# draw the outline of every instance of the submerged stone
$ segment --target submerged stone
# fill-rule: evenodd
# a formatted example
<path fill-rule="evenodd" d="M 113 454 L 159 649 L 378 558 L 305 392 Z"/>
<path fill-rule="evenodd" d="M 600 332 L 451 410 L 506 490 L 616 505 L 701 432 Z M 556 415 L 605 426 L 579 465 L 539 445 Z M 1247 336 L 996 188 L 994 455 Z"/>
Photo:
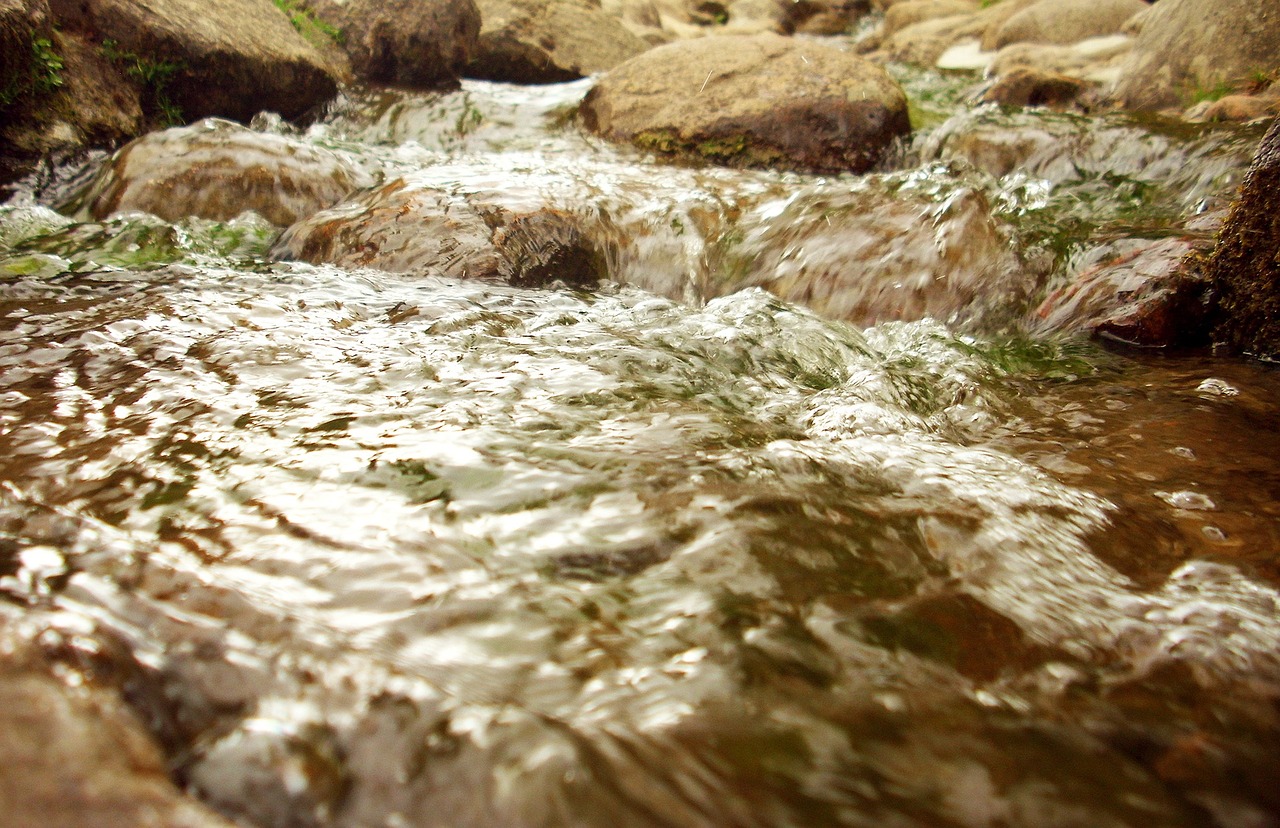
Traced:
<path fill-rule="evenodd" d="M 372 183 L 366 174 L 336 153 L 284 136 L 257 132 L 226 121 L 209 119 L 189 127 L 175 128 L 145 136 L 122 148 L 81 199 L 84 209 L 97 220 L 124 211 L 144 211 L 172 221 L 192 216 L 225 221 L 252 210 L 278 226 L 286 226 L 333 204 L 353 190 Z"/>
<path fill-rule="evenodd" d="M 606 74 L 584 100 L 579 111 L 587 128 L 601 136 L 670 158 L 707 161 L 726 166 L 787 169 L 821 172 L 867 172 L 884 158 L 894 140 L 910 132 L 905 94 L 883 69 L 848 52 L 818 43 L 765 34 L 752 37 L 712 37 L 670 44 L 645 53 Z"/>
<path fill-rule="evenodd" d="M 572 214 L 546 207 L 534 208 L 447 193 L 431 185 L 401 178 L 288 228 L 273 250 L 274 258 L 333 264 L 344 267 L 367 267 L 392 272 L 496 281 L 533 288 L 556 281 L 578 286 L 592 285 L 604 276 L 604 256 L 582 232 Z"/>
<path fill-rule="evenodd" d="M 785 300 L 804 305 L 826 317 L 865 325 L 894 320 L 915 320 L 927 317 L 962 322 L 983 318 L 1022 302 L 1035 283 L 1009 246 L 1009 230 L 994 218 L 985 196 L 975 189 L 953 185 L 940 195 L 893 190 L 879 183 L 849 192 L 814 190 L 794 194 L 778 215 L 761 222 L 727 250 L 723 271 L 731 275 L 713 289 L 715 294 L 728 293 L 750 286 L 762 287 Z M 772 215 L 777 208 L 766 204 L 759 212 Z M 758 219 L 750 215 L 742 223 L 748 226 Z"/>

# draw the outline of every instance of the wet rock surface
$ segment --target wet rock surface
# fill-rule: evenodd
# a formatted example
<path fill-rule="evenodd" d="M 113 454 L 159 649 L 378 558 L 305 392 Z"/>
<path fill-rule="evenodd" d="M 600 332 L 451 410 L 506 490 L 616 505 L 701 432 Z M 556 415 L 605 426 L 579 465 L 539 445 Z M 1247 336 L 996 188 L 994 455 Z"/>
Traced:
<path fill-rule="evenodd" d="M 657 155 L 735 166 L 834 172 L 868 170 L 880 161 L 893 141 L 909 132 L 905 96 L 883 70 L 853 55 L 826 46 L 767 34 L 746 38 L 711 38 L 672 44 L 652 50 L 606 74 L 584 99 L 579 113 L 589 129 L 613 141 L 628 143 Z"/>
<path fill-rule="evenodd" d="M 252 210 L 278 226 L 286 226 L 330 206 L 354 190 L 372 183 L 370 176 L 336 153 L 278 135 L 265 135 L 225 120 L 209 119 L 190 126 L 153 133 L 122 148 L 82 198 L 84 212 L 99 220 L 120 212 L 143 211 L 174 221 L 190 216 L 225 221 Z"/>
<path fill-rule="evenodd" d="M 370 267 L 390 272 L 498 282 L 536 288 L 556 281 L 577 286 L 591 286 L 606 276 L 603 253 L 582 233 L 577 218 L 555 209 L 510 209 L 499 203 L 459 197 L 412 180 L 398 179 L 357 199 L 318 214 L 288 229 L 274 248 L 273 257 L 349 267 Z"/>
<path fill-rule="evenodd" d="M 650 45 L 626 28 L 619 19 L 605 14 L 597 4 L 583 0 L 478 0 L 482 21 L 478 44 L 466 70 L 469 77 L 518 83 L 549 83 L 572 80 L 609 69 L 646 50 Z"/>

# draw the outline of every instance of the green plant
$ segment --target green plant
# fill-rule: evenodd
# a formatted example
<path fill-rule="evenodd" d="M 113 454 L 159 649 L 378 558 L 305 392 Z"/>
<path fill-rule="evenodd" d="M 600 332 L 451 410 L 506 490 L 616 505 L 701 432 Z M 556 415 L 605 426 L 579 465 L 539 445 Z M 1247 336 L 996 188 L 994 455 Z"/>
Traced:
<path fill-rule="evenodd" d="M 100 48 L 104 57 L 122 67 L 126 74 L 139 82 L 147 95 L 146 107 L 149 114 L 165 126 L 181 124 L 184 120 L 180 107 L 173 102 L 169 95 L 168 87 L 175 74 L 183 68 L 182 62 L 161 61 L 122 49 L 116 41 L 108 39 L 103 41 Z"/>
<path fill-rule="evenodd" d="M 1207 101 L 1217 101 L 1235 91 L 1233 86 L 1225 81 L 1222 81 L 1211 87 L 1202 87 L 1198 86 L 1191 89 L 1189 96 L 1192 103 L 1199 103 Z"/>
<path fill-rule="evenodd" d="M 11 77 L 9 81 L 0 91 L 0 109 L 7 108 L 22 98 L 32 94 L 47 94 L 64 85 L 64 80 L 61 73 L 65 66 L 63 59 L 57 52 L 52 41 L 45 37 L 32 37 L 31 42 L 31 52 L 27 70 Z"/>
<path fill-rule="evenodd" d="M 275 4 L 289 19 L 294 28 L 307 40 L 318 46 L 323 46 L 330 42 L 338 44 L 343 43 L 343 34 L 339 29 L 316 17 L 314 12 L 301 4 L 301 0 L 272 0 Z"/>

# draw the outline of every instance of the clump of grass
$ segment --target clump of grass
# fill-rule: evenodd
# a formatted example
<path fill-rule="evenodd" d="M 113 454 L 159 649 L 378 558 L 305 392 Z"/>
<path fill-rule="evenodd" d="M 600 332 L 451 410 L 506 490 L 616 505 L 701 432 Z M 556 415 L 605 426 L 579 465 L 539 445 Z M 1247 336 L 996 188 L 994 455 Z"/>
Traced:
<path fill-rule="evenodd" d="M 27 71 L 16 74 L 0 91 L 0 109 L 6 109 L 22 98 L 31 96 L 51 93 L 65 84 L 61 73 L 65 66 L 63 59 L 56 50 L 52 41 L 46 37 L 31 37 L 31 48 Z"/>
<path fill-rule="evenodd" d="M 306 39 L 314 45 L 322 47 L 331 44 L 341 44 L 343 40 L 343 32 L 317 17 L 313 11 L 305 6 L 298 0 L 272 0 L 275 4 L 289 19 L 294 28 Z"/>
<path fill-rule="evenodd" d="M 161 61 L 122 49 L 116 41 L 107 38 L 101 45 L 100 49 L 104 57 L 122 67 L 126 74 L 139 82 L 146 93 L 149 113 L 165 126 L 174 126 L 184 122 L 182 111 L 169 96 L 168 87 L 175 74 L 184 67 L 181 62 Z"/>

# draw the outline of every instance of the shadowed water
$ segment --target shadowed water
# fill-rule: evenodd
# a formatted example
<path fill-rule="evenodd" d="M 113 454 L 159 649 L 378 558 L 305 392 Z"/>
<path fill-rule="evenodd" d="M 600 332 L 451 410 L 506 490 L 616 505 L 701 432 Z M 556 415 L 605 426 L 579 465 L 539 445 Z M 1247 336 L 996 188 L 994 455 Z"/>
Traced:
<path fill-rule="evenodd" d="M 649 161 L 597 147 L 554 118 L 586 85 L 526 93 L 476 83 L 452 98 L 401 101 L 375 115 L 342 115 L 310 136 L 388 177 L 409 172 L 461 191 L 550 192 L 612 229 L 611 283 L 593 291 L 527 290 L 414 275 L 264 261 L 276 231 L 260 220 L 166 222 L 136 215 L 77 225 L 41 207 L 10 207 L 0 219 L 0 480 L 0 614 L 6 626 L 60 654 L 69 677 L 119 688 L 165 749 L 177 781 L 216 809 L 256 826 L 1274 825 L 1280 640 L 1276 591 L 1277 385 L 1271 372 L 1248 364 L 1110 355 L 1090 345 L 926 320 L 855 327 L 749 288 L 713 299 L 696 287 L 721 272 L 724 237 L 748 247 L 820 217 L 829 201 L 912 187 L 995 200 L 1006 183 L 937 165 L 866 182 L 653 167 Z M 412 121 L 415 105 L 445 112 L 447 142 Z M 542 149 L 517 143 L 530 126 L 515 113 L 531 107 Z"/>

